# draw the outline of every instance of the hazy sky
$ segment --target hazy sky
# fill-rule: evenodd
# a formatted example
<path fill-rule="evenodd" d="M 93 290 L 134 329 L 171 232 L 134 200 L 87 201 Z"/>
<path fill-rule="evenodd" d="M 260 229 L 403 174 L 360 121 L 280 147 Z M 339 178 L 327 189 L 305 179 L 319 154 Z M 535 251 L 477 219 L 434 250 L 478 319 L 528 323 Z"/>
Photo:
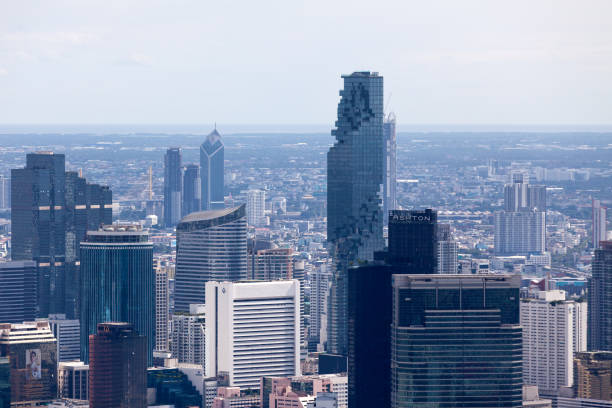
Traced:
<path fill-rule="evenodd" d="M 591 124 L 612 123 L 612 0 L 575 0 L 491 0 L 345 1 L 323 0 L 294 1 L 126 0 L 48 0 L 34 1 L 0 0 L 0 123 L 165 123 L 334 124 L 342 74 L 358 70 L 378 71 L 385 77 L 385 95 L 400 124 Z"/>

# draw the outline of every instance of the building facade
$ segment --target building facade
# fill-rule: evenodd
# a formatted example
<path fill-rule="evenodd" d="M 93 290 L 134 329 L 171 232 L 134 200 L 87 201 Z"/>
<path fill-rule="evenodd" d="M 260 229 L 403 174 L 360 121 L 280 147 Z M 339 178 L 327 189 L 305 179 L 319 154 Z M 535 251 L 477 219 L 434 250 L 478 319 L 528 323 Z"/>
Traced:
<path fill-rule="evenodd" d="M 205 365 L 205 314 L 204 305 L 196 304 L 190 304 L 190 313 L 181 312 L 174 315 L 172 321 L 172 337 L 171 350 L 173 358 L 177 359 L 179 363 L 197 364 L 203 366 Z"/>
<path fill-rule="evenodd" d="M 201 187 L 201 206 L 202 210 L 224 209 L 224 145 L 221 139 L 221 136 L 215 128 L 207 137 L 200 147 L 200 165 Z"/>
<path fill-rule="evenodd" d="M 57 341 L 57 358 L 58 362 L 62 362 L 78 360 L 80 357 L 80 322 L 76 319 L 67 319 L 65 314 L 51 314 L 48 319 L 51 329 Z"/>
<path fill-rule="evenodd" d="M 612 401 L 612 352 L 579 352 L 574 355 L 574 385 L 575 397 L 578 398 L 607 401 Z"/>
<path fill-rule="evenodd" d="M 183 217 L 195 212 L 201 211 L 201 187 L 200 166 L 193 164 L 188 164 L 185 168 L 183 179 L 183 200 L 182 215 Z"/>
<path fill-rule="evenodd" d="M 604 206 L 602 206 L 600 200 L 596 199 L 592 199 L 592 247 L 596 249 L 600 248 L 601 241 L 607 240 L 607 208 Z"/>
<path fill-rule="evenodd" d="M 592 275 L 588 282 L 588 290 L 587 294 L 589 307 L 588 312 L 588 336 L 587 345 L 589 351 L 612 351 L 612 241 L 601 241 L 600 248 L 595 250 L 592 265 Z"/>
<path fill-rule="evenodd" d="M 384 145 L 383 122 L 383 77 L 376 73 L 364 72 L 356 72 L 350 75 L 343 76 L 344 88 L 340 93 L 336 126 L 332 133 L 336 140 L 327 155 L 327 237 L 329 250 L 334 262 L 334 272 L 330 294 L 328 317 L 328 349 L 333 353 L 347 355 L 347 306 L 348 268 L 360 261 L 372 260 L 374 252 L 383 248 L 383 219 L 381 195 L 383 187 L 383 155 Z"/>
<path fill-rule="evenodd" d="M 71 361 L 69 362 L 60 362 L 58 366 L 58 396 L 61 398 L 81 400 L 89 400 L 89 366 L 80 361 Z"/>
<path fill-rule="evenodd" d="M 254 280 L 270 280 L 293 279 L 293 250 L 290 248 L 276 248 L 272 249 L 258 250 L 255 259 Z"/>
<path fill-rule="evenodd" d="M 32 261 L 13 261 L 0 263 L 0 322 L 7 323 L 20 323 L 24 321 L 33 321 L 36 316 L 36 311 L 37 287 L 36 289 L 37 275 L 36 262 Z"/>
<path fill-rule="evenodd" d="M 499 256 L 508 255 L 517 255 L 540 254 L 546 250 L 546 213 L 533 210 L 526 210 L 513 212 L 499 211 L 495 213 L 495 233 L 494 240 L 495 254 Z"/>
<path fill-rule="evenodd" d="M 164 226 L 167 228 L 174 228 L 181 218 L 182 206 L 183 177 L 182 170 L 182 152 L 180 147 L 172 147 L 167 150 L 164 159 Z"/>
<path fill-rule="evenodd" d="M 205 283 L 214 280 L 222 281 L 227 280 L 235 281 L 247 279 L 247 227 L 245 205 L 237 207 L 193 213 L 183 218 L 177 227 L 177 245 L 175 285 L 175 310 L 181 312 L 188 312 L 190 304 L 205 304 Z"/>
<path fill-rule="evenodd" d="M 169 285 L 168 268 L 159 264 L 155 268 L 155 308 L 156 312 L 155 339 L 155 351 L 169 351 L 169 335 L 168 331 L 169 323 L 169 313 L 170 309 L 169 300 Z"/>
<path fill-rule="evenodd" d="M 397 171 L 397 164 L 396 153 L 397 149 L 396 130 L 396 118 L 394 113 L 390 113 L 385 118 L 383 124 L 383 132 L 384 136 L 383 153 L 383 210 L 384 224 L 387 226 L 389 210 L 396 210 L 396 193 Z"/>
<path fill-rule="evenodd" d="M 252 189 L 247 191 L 247 223 L 251 226 L 261 226 L 265 225 L 265 191 L 256 189 Z"/>

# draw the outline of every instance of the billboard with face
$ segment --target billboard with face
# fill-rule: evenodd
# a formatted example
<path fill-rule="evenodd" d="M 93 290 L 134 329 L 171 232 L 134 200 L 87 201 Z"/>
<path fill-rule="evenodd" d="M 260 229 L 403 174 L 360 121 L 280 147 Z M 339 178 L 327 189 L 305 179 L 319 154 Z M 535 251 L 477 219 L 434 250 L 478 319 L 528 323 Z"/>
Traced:
<path fill-rule="evenodd" d="M 41 350 L 37 348 L 38 349 L 26 349 L 26 380 L 41 380 Z"/>

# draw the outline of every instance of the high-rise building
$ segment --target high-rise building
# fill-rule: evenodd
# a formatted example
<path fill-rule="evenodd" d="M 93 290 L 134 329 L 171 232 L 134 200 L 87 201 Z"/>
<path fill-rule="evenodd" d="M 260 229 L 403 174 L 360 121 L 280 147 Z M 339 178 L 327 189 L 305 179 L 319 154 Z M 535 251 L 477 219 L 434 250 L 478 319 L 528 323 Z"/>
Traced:
<path fill-rule="evenodd" d="M 214 280 L 220 281 L 227 280 L 234 281 L 247 279 L 247 229 L 245 205 L 237 207 L 193 213 L 183 218 L 177 227 L 177 237 L 175 310 L 181 312 L 189 312 L 189 304 L 200 304 L 205 303 L 205 283 Z"/>
<path fill-rule="evenodd" d="M 200 148 L 200 165 L 201 187 L 201 206 L 202 210 L 224 209 L 224 145 L 216 128 L 206 137 Z"/>
<path fill-rule="evenodd" d="M 293 279 L 298 281 L 300 290 L 300 297 L 299 301 L 300 307 L 300 343 L 302 351 L 301 354 L 301 358 L 305 360 L 307 348 L 306 340 L 305 303 L 305 286 L 306 268 L 306 264 L 304 260 L 294 259 L 292 261 L 292 274 L 288 279 Z"/>
<path fill-rule="evenodd" d="M 27 153 L 25 168 L 11 170 L 11 180 L 12 260 L 34 260 L 37 265 L 37 316 L 44 317 L 51 313 L 65 313 L 70 318 L 76 318 L 78 313 L 79 261 L 78 243 L 85 238 L 85 231 L 94 223 L 96 228 L 99 223 L 112 223 L 112 192 L 106 187 L 87 183 L 85 179 L 72 172 L 65 172 L 65 155 L 49 152 Z"/>
<path fill-rule="evenodd" d="M 249 225 L 254 226 L 261 226 L 265 224 L 265 191 L 256 189 L 252 189 L 247 191 L 247 221 Z"/>
<path fill-rule="evenodd" d="M 89 335 L 95 334 L 99 323 L 114 321 L 130 322 L 138 332 L 146 338 L 146 353 L 148 364 L 152 363 L 152 353 L 155 346 L 155 273 L 153 269 L 153 245 L 149 238 L 149 233 L 138 225 L 115 224 L 106 226 L 97 231 L 88 231 L 86 241 L 81 243 L 81 271 L 82 275 L 81 286 L 81 355 L 84 362 L 88 362 L 88 343 Z"/>
<path fill-rule="evenodd" d="M 183 200 L 182 215 L 186 216 L 194 212 L 201 211 L 201 189 L 200 166 L 193 164 L 188 164 L 185 168 L 183 179 Z"/>
<path fill-rule="evenodd" d="M 168 332 L 169 314 L 169 287 L 168 268 L 158 265 L 155 269 L 155 308 L 156 312 L 155 341 L 155 351 L 169 351 L 169 336 Z"/>
<path fill-rule="evenodd" d="M 0 322 L 7 323 L 17 323 L 34 320 L 36 316 L 36 284 L 37 278 L 36 273 L 36 262 L 32 261 L 13 261 L 0 263 Z"/>
<path fill-rule="evenodd" d="M 383 181 L 383 151 L 384 145 L 383 122 L 383 77 L 377 73 L 363 72 L 356 72 L 350 75 L 343 76 L 344 88 L 340 93 L 341 97 L 338 107 L 338 117 L 332 134 L 337 139 L 327 155 L 327 237 L 329 248 L 335 267 L 330 296 L 328 319 L 328 349 L 333 353 L 347 355 L 347 304 L 348 268 L 362 260 L 373 260 L 374 252 L 383 248 L 383 220 L 381 196 Z"/>
<path fill-rule="evenodd" d="M 438 249 L 437 260 L 437 273 L 444 274 L 454 274 L 458 272 L 458 246 L 456 241 L 452 237 L 450 231 L 450 224 L 438 224 L 437 236 L 438 241 L 437 245 Z"/>
<path fill-rule="evenodd" d="M 290 248 L 276 248 L 256 251 L 254 279 L 259 280 L 270 280 L 293 279 L 293 263 L 292 259 L 293 255 L 293 250 Z"/>
<path fill-rule="evenodd" d="M 604 401 L 612 401 L 612 352 L 607 351 L 603 352 L 579 352 L 574 354 L 574 385 L 575 397 L 580 398 Z"/>
<path fill-rule="evenodd" d="M 10 366 L 10 397 L 11 406 L 21 406 L 26 407 L 44 405 L 57 398 L 56 353 L 56 341 L 47 321 L 37 321 L 18 324 L 4 323 L 0 324 L 0 356 L 9 358 Z"/>
<path fill-rule="evenodd" d="M 396 152 L 397 148 L 396 135 L 396 118 L 394 113 L 388 114 L 383 123 L 384 144 L 383 145 L 383 208 L 384 224 L 387 226 L 389 210 L 396 210 L 396 199 L 397 165 Z"/>
<path fill-rule="evenodd" d="M 229 373 L 229 385 L 247 388 L 258 388 L 261 376 L 289 376 L 300 375 L 300 305 L 299 282 L 295 280 L 266 282 L 207 282 L 206 287 L 206 333 L 206 376 L 211 377 L 223 372 Z"/>
<path fill-rule="evenodd" d="M 393 313 L 391 331 L 391 407 L 484 407 L 522 407 L 522 333 L 519 321 L 519 297 L 520 275 L 402 275 L 394 274 L 392 278 L 393 298 Z"/>
<path fill-rule="evenodd" d="M 523 379 L 525 384 L 538 386 L 539 391 L 555 394 L 561 387 L 572 387 L 574 378 L 573 367 L 573 357 L 575 352 L 586 351 L 586 337 L 586 304 L 568 300 L 564 291 L 560 290 L 539 291 L 538 298 L 524 298 L 520 304 L 520 321 L 523 328 Z"/>
<path fill-rule="evenodd" d="M 438 235 L 437 212 L 430 209 L 424 210 L 395 210 L 390 212 L 388 232 L 388 260 L 395 264 L 402 263 L 404 268 L 401 273 L 424 274 L 431 274 L 436 273 L 438 262 Z"/>
<path fill-rule="evenodd" d="M 604 206 L 602 206 L 600 200 L 596 199 L 592 199 L 592 244 L 594 249 L 600 248 L 600 242 L 607 240 L 607 208 Z"/>
<path fill-rule="evenodd" d="M 612 351 L 612 241 L 600 241 L 600 248 L 596 249 L 594 255 L 592 263 L 592 276 L 589 280 L 589 285 L 587 294 L 588 300 L 588 333 L 587 346 L 589 351 Z"/>
<path fill-rule="evenodd" d="M 204 305 L 198 304 L 191 304 L 189 313 L 180 312 L 174 315 L 172 321 L 172 338 L 171 349 L 173 358 L 177 358 L 179 363 L 183 363 L 196 364 L 204 366 L 205 362 L 205 314 Z"/>
<path fill-rule="evenodd" d="M 89 366 L 80 361 L 70 361 L 68 362 L 60 362 L 58 365 L 58 396 L 62 398 L 80 400 L 89 400 Z"/>
<path fill-rule="evenodd" d="M 175 227 L 181 218 L 183 185 L 182 164 L 182 153 L 181 148 L 177 147 L 168 148 L 165 155 L 164 180 L 164 227 L 171 228 Z"/>
<path fill-rule="evenodd" d="M 4 176 L 0 176 L 0 209 L 6 209 L 11 208 L 10 192 L 11 192 L 11 179 Z"/>
<path fill-rule="evenodd" d="M 78 360 L 80 357 L 80 324 L 78 319 L 67 319 L 65 314 L 50 314 L 48 320 L 52 331 L 57 341 L 57 361 L 62 362 Z"/>
<path fill-rule="evenodd" d="M 89 336 L 90 361 L 89 368 L 89 400 L 91 408 L 145 408 L 147 404 L 147 339 L 136 332 L 131 324 L 127 323 L 108 322 L 98 324 L 96 333 Z"/>
<path fill-rule="evenodd" d="M 329 285 L 331 278 L 330 264 L 327 261 L 316 266 L 310 275 L 310 303 L 309 336 L 308 342 L 310 351 L 314 352 L 319 351 L 324 351 L 318 346 L 325 343 L 326 339 L 327 319 L 327 308 L 329 289 Z"/>

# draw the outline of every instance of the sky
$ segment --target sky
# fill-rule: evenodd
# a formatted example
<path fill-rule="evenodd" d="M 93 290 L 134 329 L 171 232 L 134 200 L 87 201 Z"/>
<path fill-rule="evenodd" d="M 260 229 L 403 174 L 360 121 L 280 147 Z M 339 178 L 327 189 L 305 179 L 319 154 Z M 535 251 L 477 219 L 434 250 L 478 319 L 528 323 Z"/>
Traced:
<path fill-rule="evenodd" d="M 349 0 L 212 1 L 206 0 L 46 0 L 16 1 L 0 0 L 0 124 L 203 124 L 334 124 L 343 74 L 364 70 L 379 72 L 384 78 L 386 110 L 395 112 L 400 124 L 448 124 L 574 125 L 612 124 L 612 0 L 429 0 Z"/>

